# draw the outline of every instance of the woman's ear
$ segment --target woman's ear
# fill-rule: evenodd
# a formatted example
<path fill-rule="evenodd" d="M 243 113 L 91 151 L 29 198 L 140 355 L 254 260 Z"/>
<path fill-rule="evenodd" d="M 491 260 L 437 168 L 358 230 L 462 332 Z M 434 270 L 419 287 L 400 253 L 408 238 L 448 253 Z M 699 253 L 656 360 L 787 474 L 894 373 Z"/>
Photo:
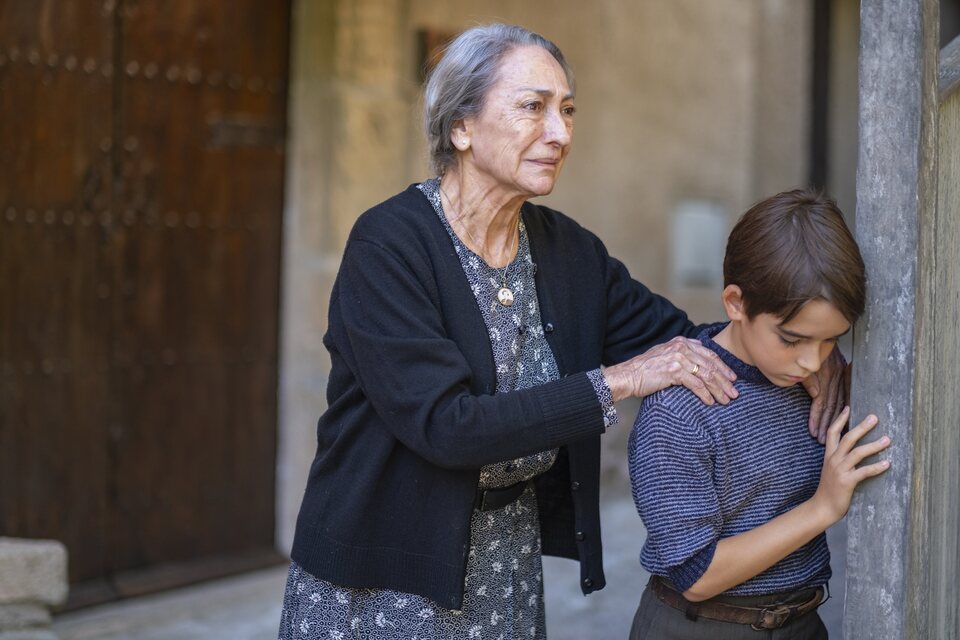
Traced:
<path fill-rule="evenodd" d="M 734 284 L 726 286 L 722 293 L 722 302 L 727 315 L 731 321 L 742 321 L 748 319 L 745 310 L 745 305 L 741 288 Z"/>
<path fill-rule="evenodd" d="M 451 131 L 451 143 L 458 151 L 466 151 L 470 146 L 469 125 L 463 118 L 454 122 Z"/>

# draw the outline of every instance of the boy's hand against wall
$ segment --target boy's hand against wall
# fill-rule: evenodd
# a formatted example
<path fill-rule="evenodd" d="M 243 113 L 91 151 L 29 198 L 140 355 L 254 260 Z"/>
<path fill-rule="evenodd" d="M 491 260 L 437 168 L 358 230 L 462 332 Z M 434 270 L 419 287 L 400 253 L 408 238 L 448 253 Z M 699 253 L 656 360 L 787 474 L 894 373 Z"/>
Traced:
<path fill-rule="evenodd" d="M 860 446 L 856 445 L 866 434 L 876 426 L 878 418 L 871 414 L 841 438 L 841 432 L 849 417 L 850 409 L 846 406 L 827 431 L 823 465 L 819 487 L 811 501 L 816 503 L 831 523 L 839 521 L 847 512 L 855 489 L 859 483 L 868 478 L 876 476 L 887 470 L 891 464 L 886 460 L 870 464 L 858 466 L 863 460 L 884 450 L 890 445 L 890 438 L 886 436 Z"/>

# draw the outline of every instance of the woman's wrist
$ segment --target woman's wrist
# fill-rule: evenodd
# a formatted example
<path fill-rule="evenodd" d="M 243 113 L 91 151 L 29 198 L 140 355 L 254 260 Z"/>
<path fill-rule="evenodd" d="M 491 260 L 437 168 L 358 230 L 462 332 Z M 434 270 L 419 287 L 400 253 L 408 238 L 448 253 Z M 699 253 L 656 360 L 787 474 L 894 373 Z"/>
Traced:
<path fill-rule="evenodd" d="M 610 387 L 603 373 L 603 366 L 587 372 L 587 376 L 593 386 L 602 410 L 604 421 L 604 426 L 609 427 L 619 423 L 619 419 Z"/>
<path fill-rule="evenodd" d="M 614 403 L 631 396 L 630 377 L 623 370 L 624 364 L 619 364 L 608 367 L 601 367 L 601 371 L 606 381 L 611 393 Z"/>

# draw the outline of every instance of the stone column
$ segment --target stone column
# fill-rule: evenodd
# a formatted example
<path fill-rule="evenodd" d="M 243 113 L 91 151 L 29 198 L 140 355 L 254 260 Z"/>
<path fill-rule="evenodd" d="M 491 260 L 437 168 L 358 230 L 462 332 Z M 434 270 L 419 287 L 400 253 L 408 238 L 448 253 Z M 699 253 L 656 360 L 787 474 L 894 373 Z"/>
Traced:
<path fill-rule="evenodd" d="M 290 122 L 288 168 L 284 216 L 280 394 L 277 491 L 277 546 L 284 554 L 290 551 L 296 517 L 316 445 L 315 423 L 325 407 L 325 390 L 331 361 L 321 341 L 327 327 L 327 305 L 347 235 L 357 217 L 366 209 L 403 189 L 413 177 L 427 175 L 408 163 L 410 137 L 419 135 L 410 115 L 417 91 L 416 76 L 402 25 L 406 3 L 396 0 L 295 0 L 292 4 Z"/>
<path fill-rule="evenodd" d="M 7 538 L 0 538 L 0 640 L 57 640 L 50 627 L 51 619 L 49 608 L 63 603 L 67 595 L 67 550 L 60 542 Z"/>
<path fill-rule="evenodd" d="M 870 412 L 879 415 L 880 425 L 868 439 L 887 433 L 894 443 L 884 456 L 893 462 L 886 474 L 861 485 L 848 516 L 848 540 L 844 637 L 848 640 L 947 637 L 936 634 L 930 623 L 932 587 L 926 579 L 931 565 L 940 561 L 930 544 L 929 501 L 941 490 L 930 476 L 929 458 L 942 436 L 931 429 L 924 403 L 930 403 L 944 386 L 954 387 L 958 378 L 957 365 L 932 377 L 926 372 L 933 354 L 926 330 L 936 305 L 931 275 L 935 273 L 926 244 L 937 209 L 937 72 L 938 4 L 936 0 L 861 0 L 859 151 L 857 182 L 856 234 L 868 270 L 868 310 L 855 331 L 853 398 L 854 423 Z M 956 321 L 942 330 L 957 333 Z"/>

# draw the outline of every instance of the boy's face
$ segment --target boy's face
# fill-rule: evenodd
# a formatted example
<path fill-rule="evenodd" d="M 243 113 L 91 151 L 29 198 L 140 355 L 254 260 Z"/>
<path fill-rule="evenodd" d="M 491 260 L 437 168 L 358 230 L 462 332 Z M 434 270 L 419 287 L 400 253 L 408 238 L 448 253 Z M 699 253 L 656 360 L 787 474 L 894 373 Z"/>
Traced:
<path fill-rule="evenodd" d="M 817 371 L 834 348 L 838 339 L 849 330 L 850 324 L 842 314 L 831 304 L 821 299 L 815 299 L 805 304 L 789 322 L 781 323 L 781 319 L 771 314 L 759 314 L 750 320 L 743 315 L 739 320 L 739 343 L 749 363 L 756 366 L 768 380 L 781 387 L 787 387 L 799 383 Z"/>

